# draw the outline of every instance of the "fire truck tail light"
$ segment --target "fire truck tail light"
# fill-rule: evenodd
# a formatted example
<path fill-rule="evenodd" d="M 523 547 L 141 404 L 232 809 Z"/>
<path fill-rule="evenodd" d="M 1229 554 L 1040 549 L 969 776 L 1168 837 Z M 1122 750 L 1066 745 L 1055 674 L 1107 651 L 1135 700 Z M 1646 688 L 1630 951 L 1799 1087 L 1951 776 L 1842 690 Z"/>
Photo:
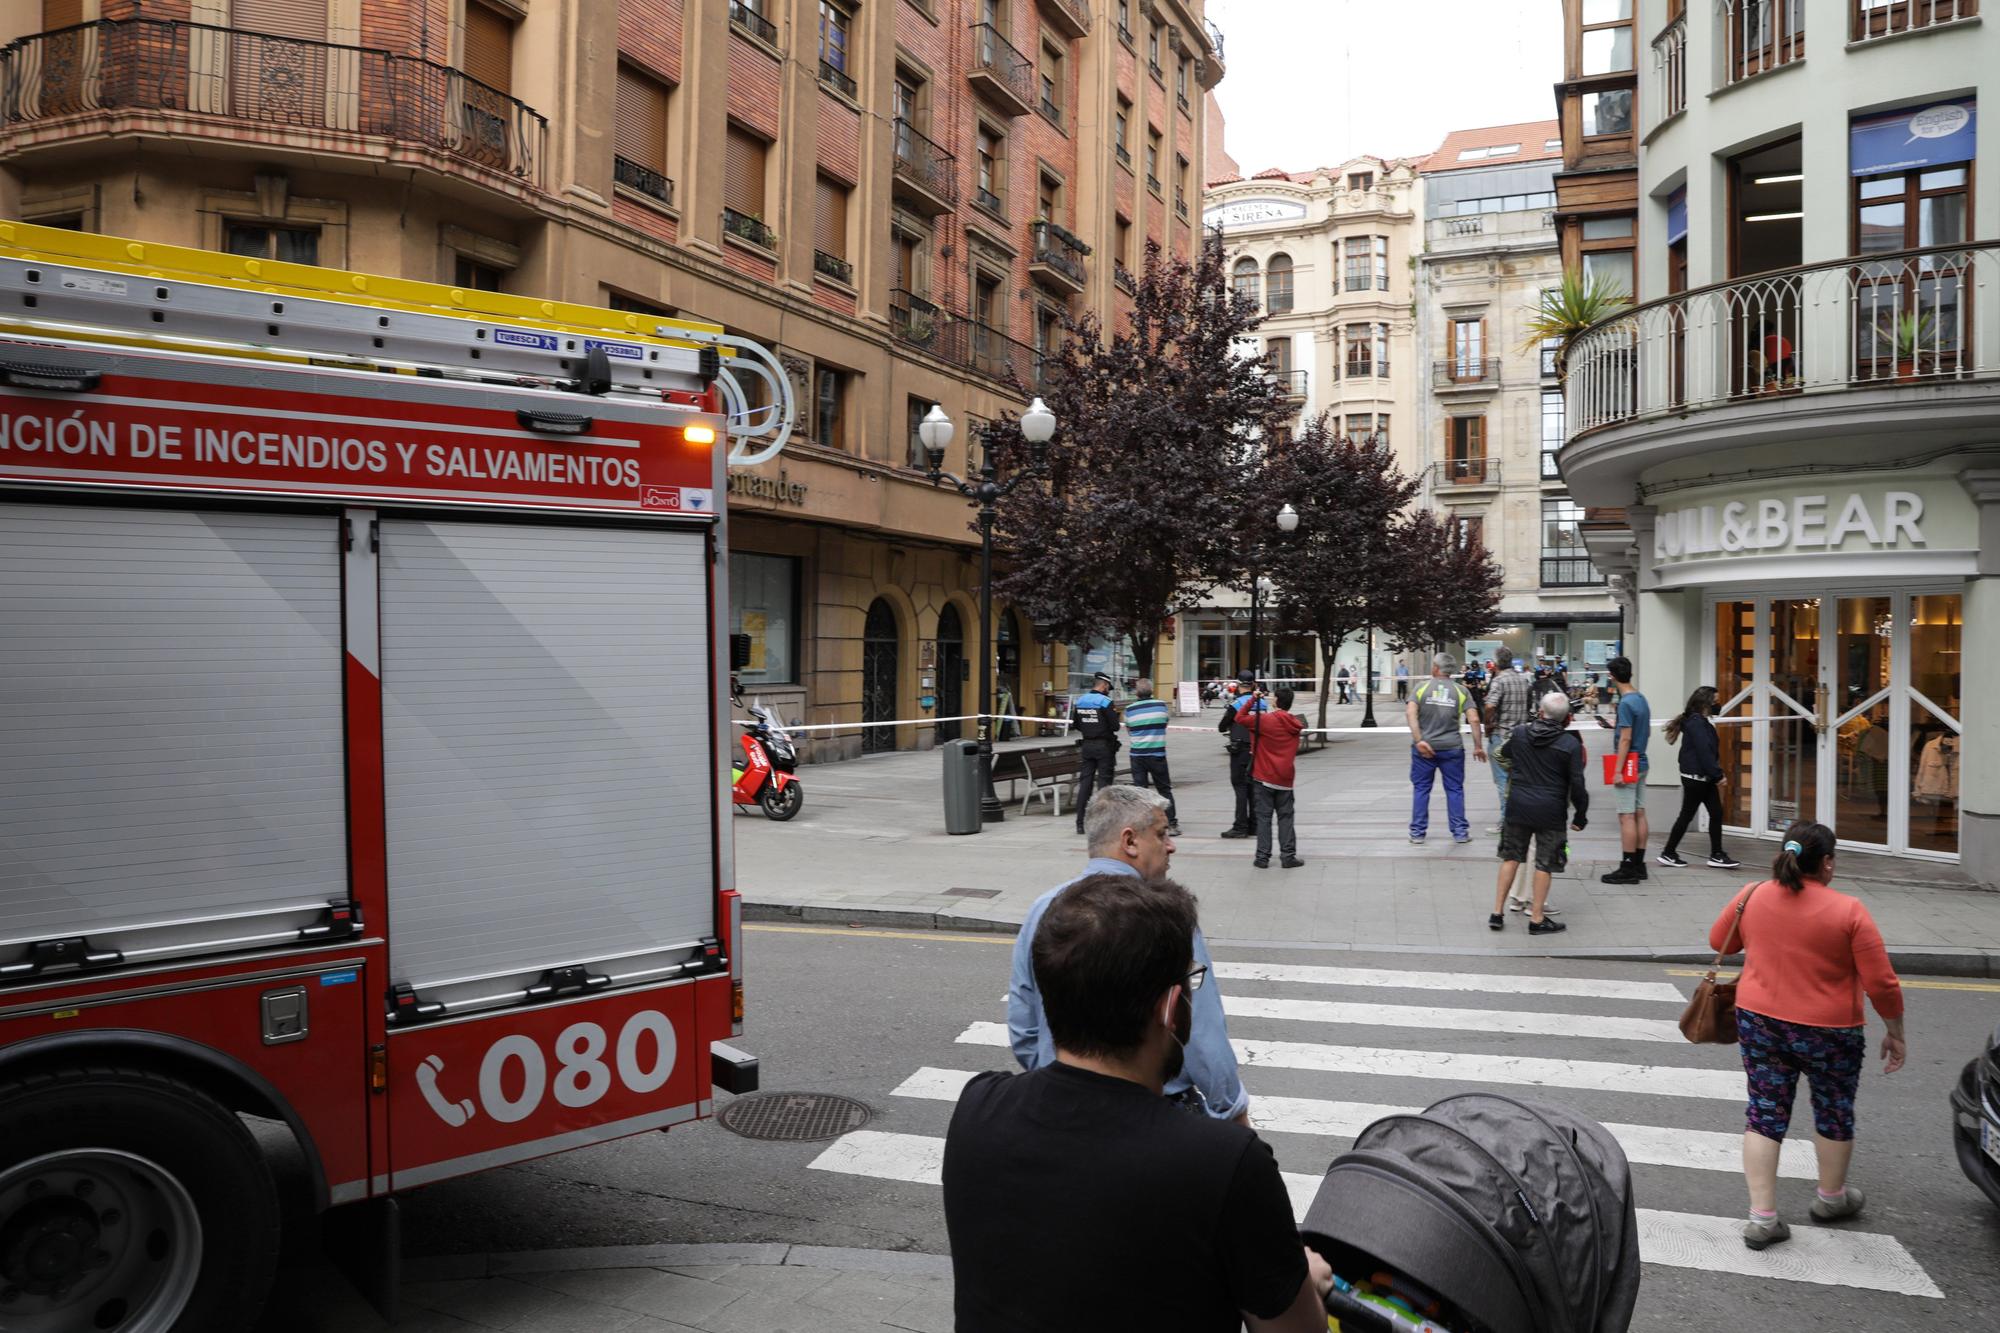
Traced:
<path fill-rule="evenodd" d="M 745 1015 L 745 997 L 743 984 L 739 981 L 732 984 L 732 1021 L 735 1033 L 740 1036 Z"/>
<path fill-rule="evenodd" d="M 370 1047 L 369 1054 L 369 1079 L 370 1087 L 373 1092 L 384 1092 L 388 1085 L 386 1046 L 378 1044 Z"/>
<path fill-rule="evenodd" d="M 716 431 L 712 426 L 701 424 L 695 424 L 684 427 L 684 438 L 687 443 L 702 445 L 712 445 L 716 439 Z"/>

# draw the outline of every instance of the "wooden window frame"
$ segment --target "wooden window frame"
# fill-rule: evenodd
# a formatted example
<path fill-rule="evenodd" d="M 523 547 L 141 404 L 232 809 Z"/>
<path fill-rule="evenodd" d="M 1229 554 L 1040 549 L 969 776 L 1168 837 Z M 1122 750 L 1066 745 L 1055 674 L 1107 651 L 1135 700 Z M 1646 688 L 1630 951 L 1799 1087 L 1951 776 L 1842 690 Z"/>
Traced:
<path fill-rule="evenodd" d="M 1638 63 L 1635 15 L 1638 8 L 1637 0 L 1627 5 L 1629 13 L 1623 18 L 1591 24 L 1583 22 L 1583 11 L 1586 0 L 1578 0 L 1573 57 L 1573 67 L 1581 78 L 1602 78 L 1636 76 Z M 1604 31 L 1612 31 L 1620 28 L 1626 29 L 1629 63 L 1625 68 L 1596 71 L 1587 71 L 1584 67 L 1584 50 L 1588 34 Z"/>
<path fill-rule="evenodd" d="M 1375 372 L 1373 358 L 1375 340 L 1373 323 L 1356 322 L 1343 326 L 1342 341 L 1344 372 L 1348 378 L 1372 378 Z"/>
<path fill-rule="evenodd" d="M 1455 382 L 1477 382 L 1484 379 L 1488 345 L 1487 339 L 1488 321 L 1484 315 L 1469 317 L 1453 317 L 1450 321 L 1450 379 Z M 1467 329 L 1471 331 L 1471 356 L 1466 355 L 1465 339 L 1462 335 Z"/>
<path fill-rule="evenodd" d="M 844 0 L 817 0 L 816 15 L 817 59 L 850 80 L 853 76 L 850 67 L 854 51 L 855 28 L 859 7 Z M 829 60 L 828 29 L 829 11 L 833 17 L 832 27 L 839 37 L 838 50 L 839 62 Z"/>
<path fill-rule="evenodd" d="M 1883 172 L 1851 178 L 1849 255 L 1859 256 L 1860 214 L 1864 206 L 1878 206 L 1899 196 L 1877 196 L 1864 201 L 1861 193 L 1863 184 L 1901 177 L 1905 185 L 1900 198 L 1904 208 L 1904 243 L 1899 249 L 1916 249 L 1920 244 L 1919 231 L 1922 200 L 1963 196 L 1967 238 L 1955 244 L 1970 244 L 1975 225 L 1972 209 L 1975 203 L 1975 163 L 1969 160 L 1959 164 L 1939 164 L 1896 172 Z M 1966 176 L 1963 184 L 1925 190 L 1920 186 L 1923 175 L 1962 168 Z"/>
<path fill-rule="evenodd" d="M 1347 177 L 1347 189 L 1352 192 L 1363 192 L 1373 190 L 1375 181 L 1375 172 L 1350 172 Z"/>
<path fill-rule="evenodd" d="M 1445 420 L 1445 455 L 1448 483 L 1456 485 L 1484 484 L 1487 480 L 1488 442 L 1485 413 L 1473 414 L 1448 414 Z"/>
<path fill-rule="evenodd" d="M 975 203 L 990 213 L 1004 216 L 1008 200 L 1007 181 L 1009 172 L 1008 139 L 1006 133 L 982 116 L 976 120 L 973 139 L 974 163 Z M 982 149 L 979 137 L 983 134 L 993 142 L 994 150 L 990 155 Z M 991 196 L 995 202 L 989 205 L 981 197 L 981 193 Z M 981 182 L 982 175 L 986 177 L 986 183 Z"/>
<path fill-rule="evenodd" d="M 1274 314 L 1288 313 L 1295 308 L 1295 281 L 1296 263 L 1287 252 L 1279 252 L 1272 255 L 1264 266 L 1267 309 Z M 1276 301 L 1281 285 L 1278 280 L 1281 274 L 1283 279 L 1282 286 L 1285 305 L 1280 309 Z M 1281 259 L 1284 266 L 1279 269 L 1278 264 Z"/>
<path fill-rule="evenodd" d="M 1041 35 L 1037 72 L 1040 85 L 1037 90 L 1038 112 L 1066 133 L 1067 105 L 1067 63 L 1066 48 L 1052 32 L 1044 29 Z M 1048 96 L 1052 88 L 1054 97 Z"/>
<path fill-rule="evenodd" d="M 814 441 L 822 447 L 846 452 L 849 387 L 846 382 L 848 373 L 833 365 L 815 364 L 813 371 L 813 395 Z M 832 389 L 833 410 L 831 426 L 827 420 L 828 387 Z"/>
<path fill-rule="evenodd" d="M 1391 276 L 1389 264 L 1389 252 L 1390 238 L 1383 236 L 1373 236 L 1370 248 L 1375 289 L 1382 292 L 1391 291 Z"/>

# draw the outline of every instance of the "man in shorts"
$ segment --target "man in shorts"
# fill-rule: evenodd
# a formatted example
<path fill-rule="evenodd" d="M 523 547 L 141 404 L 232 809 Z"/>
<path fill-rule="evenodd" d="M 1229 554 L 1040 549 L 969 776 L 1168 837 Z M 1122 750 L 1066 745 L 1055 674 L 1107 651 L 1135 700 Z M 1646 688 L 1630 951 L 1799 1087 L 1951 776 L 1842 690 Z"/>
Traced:
<path fill-rule="evenodd" d="M 1506 903 L 1533 840 L 1534 870 L 1528 929 L 1531 936 L 1561 932 L 1566 925 L 1547 916 L 1545 908 L 1552 875 L 1566 866 L 1566 826 L 1579 832 L 1586 826 L 1589 801 L 1585 780 L 1581 739 L 1568 732 L 1569 702 L 1564 694 L 1549 693 L 1539 700 L 1536 720 L 1515 730 L 1508 743 L 1512 769 L 1509 794 L 1498 853 L 1501 864 L 1489 928 L 1504 930 Z"/>
<path fill-rule="evenodd" d="M 1649 879 L 1645 853 L 1649 830 L 1645 800 L 1645 780 L 1650 767 L 1646 752 L 1651 730 L 1650 704 L 1634 684 L 1632 662 L 1622 655 L 1609 660 L 1607 667 L 1616 696 L 1615 722 L 1607 724 L 1600 717 L 1599 725 L 1613 727 L 1614 759 L 1611 782 L 1615 789 L 1621 840 L 1621 865 L 1600 877 L 1602 883 L 1618 885 L 1637 883 Z M 1628 753 L 1638 756 L 1638 778 L 1634 781 L 1625 780 Z"/>

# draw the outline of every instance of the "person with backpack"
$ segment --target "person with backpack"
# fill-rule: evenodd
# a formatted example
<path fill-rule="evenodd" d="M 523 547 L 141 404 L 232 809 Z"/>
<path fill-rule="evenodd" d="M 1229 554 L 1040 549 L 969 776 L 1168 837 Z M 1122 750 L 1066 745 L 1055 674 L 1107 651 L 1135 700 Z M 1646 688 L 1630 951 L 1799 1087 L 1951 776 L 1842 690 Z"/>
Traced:
<path fill-rule="evenodd" d="M 1663 735 L 1668 742 L 1681 744 L 1679 768 L 1683 792 L 1681 809 L 1657 862 L 1665 866 L 1684 867 L 1688 864 L 1676 850 L 1698 810 L 1707 810 L 1711 851 L 1707 864 L 1717 869 L 1735 869 L 1741 864 L 1727 854 L 1722 843 L 1723 810 L 1719 788 L 1725 777 L 1719 758 L 1719 738 L 1710 717 L 1717 708 L 1718 695 L 1715 687 L 1703 685 L 1692 692 L 1682 713 L 1667 723 Z"/>
<path fill-rule="evenodd" d="M 1586 827 L 1589 798 L 1585 781 L 1582 740 L 1567 730 L 1570 708 L 1567 696 L 1550 692 L 1539 699 L 1535 721 L 1514 729 L 1507 743 L 1513 770 L 1498 854 L 1502 862 L 1489 929 L 1505 929 L 1505 910 L 1511 899 L 1521 863 L 1527 859 L 1532 839 L 1534 859 L 1528 930 L 1531 935 L 1560 933 L 1566 925 L 1549 918 L 1546 903 L 1553 874 L 1566 865 L 1566 826 L 1580 832 Z"/>
<path fill-rule="evenodd" d="M 1837 844 L 1832 830 L 1813 821 L 1790 824 L 1768 880 L 1748 885 L 1729 901 L 1711 927 L 1709 945 L 1722 955 L 1741 950 L 1745 959 L 1736 990 L 1736 1025 L 1748 1087 L 1743 1159 L 1751 1209 L 1742 1233 L 1747 1247 L 1756 1251 L 1789 1239 L 1790 1229 L 1777 1215 L 1777 1172 L 1800 1075 L 1810 1084 L 1819 1185 L 1809 1214 L 1820 1223 L 1857 1217 L 1864 1205 L 1863 1193 L 1847 1183 L 1855 1135 L 1854 1098 L 1868 1051 L 1861 998 L 1864 991 L 1887 1030 L 1881 1046 L 1885 1074 L 1897 1073 L 1906 1059 L 1904 996 L 1879 930 L 1861 901 L 1831 888 Z"/>
<path fill-rule="evenodd" d="M 1469 721 L 1475 759 L 1487 761 L 1481 720 L 1470 695 L 1453 677 L 1455 662 L 1450 654 L 1440 653 L 1433 655 L 1431 676 L 1415 687 L 1405 711 L 1412 742 L 1411 778 L 1414 795 L 1408 841 L 1421 847 L 1426 841 L 1431 791 L 1440 775 L 1445 786 L 1448 822 L 1454 842 L 1462 844 L 1472 840 L 1464 806 L 1464 744 L 1460 731 L 1461 719 Z"/>

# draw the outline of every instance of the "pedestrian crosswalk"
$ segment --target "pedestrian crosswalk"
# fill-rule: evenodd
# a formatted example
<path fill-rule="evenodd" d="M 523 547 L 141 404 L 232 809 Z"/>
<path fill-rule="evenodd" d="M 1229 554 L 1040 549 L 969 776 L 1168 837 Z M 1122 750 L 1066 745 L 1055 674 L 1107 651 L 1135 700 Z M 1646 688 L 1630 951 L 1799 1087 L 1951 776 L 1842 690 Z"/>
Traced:
<path fill-rule="evenodd" d="M 1488 1090 L 1576 1104 L 1602 1120 L 1640 1174 L 1639 1204 L 1715 1199 L 1718 1214 L 1645 1206 L 1639 1209 L 1641 1255 L 1649 1266 L 1933 1299 L 1944 1293 L 1900 1240 L 1867 1224 L 1839 1228 L 1795 1225 L 1791 1242 L 1756 1253 L 1740 1238 L 1742 1071 L 1732 1047 L 1688 1047 L 1673 1020 L 1685 994 L 1670 982 L 1223 960 L 1215 967 L 1256 1125 L 1271 1138 L 1282 1165 L 1320 1168 L 1368 1124 L 1459 1091 Z M 923 1103 L 954 1104 L 967 1081 L 983 1068 L 1012 1068 L 1005 1023 L 981 1020 L 939 1033 L 940 1050 L 956 1056 L 912 1069 L 890 1095 L 936 1133 L 857 1130 L 832 1143 L 810 1165 L 820 1170 L 932 1188 L 941 1180 L 946 1113 L 920 1111 Z M 1782 1189 L 1792 1197 L 1817 1175 L 1810 1145 L 1793 1140 L 1781 1158 Z M 1295 1210 L 1301 1215 L 1321 1184 L 1317 1172 L 1286 1171 Z M 1391 992 L 1452 992 L 1451 1006 L 1391 1002 Z M 1673 1179 L 1673 1198 L 1649 1199 L 1646 1184 Z M 1344 1036 L 1403 1040 L 1412 1045 L 1349 1044 Z M 1660 1061 L 1603 1057 L 1657 1049 Z M 1579 1007 L 1614 1007 L 1615 1013 L 1568 1012 Z M 1373 1090 L 1398 1097 L 1350 1101 Z M 1524 1038 L 1537 1054 L 1514 1054 Z M 1689 1175 L 1645 1176 L 1652 1169 Z"/>

